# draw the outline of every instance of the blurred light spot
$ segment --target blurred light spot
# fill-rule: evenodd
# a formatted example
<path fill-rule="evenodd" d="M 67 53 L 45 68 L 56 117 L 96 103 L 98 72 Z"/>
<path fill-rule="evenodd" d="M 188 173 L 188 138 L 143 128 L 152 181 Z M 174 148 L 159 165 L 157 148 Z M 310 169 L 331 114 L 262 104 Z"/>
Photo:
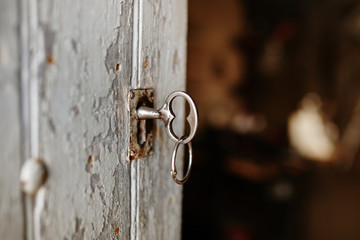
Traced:
<path fill-rule="evenodd" d="M 333 155 L 335 150 L 335 143 L 338 137 L 336 125 L 331 122 L 326 122 L 323 120 L 323 116 L 320 110 L 321 100 L 319 96 L 315 94 L 307 94 L 302 101 L 301 108 L 292 114 L 289 118 L 288 123 L 289 137 L 291 145 L 298 151 L 298 153 L 309 159 L 321 161 L 329 161 Z"/>
<path fill-rule="evenodd" d="M 241 112 L 240 112 L 234 116 L 231 123 L 233 129 L 240 133 L 255 133 L 263 131 L 266 127 L 267 126 L 267 122 L 264 116 L 260 114 L 249 114 Z"/>
<path fill-rule="evenodd" d="M 292 197 L 294 193 L 294 189 L 292 184 L 290 182 L 284 181 L 280 181 L 273 185 L 271 193 L 274 199 L 278 201 L 288 201 Z"/>

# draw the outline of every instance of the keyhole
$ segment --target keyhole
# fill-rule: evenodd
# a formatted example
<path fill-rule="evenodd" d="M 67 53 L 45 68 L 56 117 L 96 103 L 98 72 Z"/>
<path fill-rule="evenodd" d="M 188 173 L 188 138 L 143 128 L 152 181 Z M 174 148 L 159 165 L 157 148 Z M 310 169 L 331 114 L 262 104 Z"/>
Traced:
<path fill-rule="evenodd" d="M 139 145 L 143 145 L 146 141 L 146 132 L 147 134 L 146 127 L 146 120 L 139 120 L 138 125 L 138 141 Z"/>
<path fill-rule="evenodd" d="M 148 138 L 148 134 L 152 131 L 153 125 L 153 120 L 147 120 L 143 119 L 145 120 L 140 120 L 138 121 L 137 132 L 137 140 L 139 145 L 143 147 L 146 142 Z M 149 99 L 145 96 L 143 96 L 140 100 L 137 106 L 137 109 L 142 106 L 153 107 L 153 103 L 149 101 Z"/>

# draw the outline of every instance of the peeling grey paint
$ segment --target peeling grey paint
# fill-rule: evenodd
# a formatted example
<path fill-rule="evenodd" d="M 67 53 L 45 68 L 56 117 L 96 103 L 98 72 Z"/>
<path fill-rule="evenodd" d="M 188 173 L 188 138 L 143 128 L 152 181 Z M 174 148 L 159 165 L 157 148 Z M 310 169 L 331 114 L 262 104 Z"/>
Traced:
<path fill-rule="evenodd" d="M 137 75 L 134 79 L 141 80 L 132 84 L 140 88 L 154 87 L 155 108 L 162 105 L 168 94 L 176 90 L 185 90 L 186 35 L 187 1 L 183 0 L 147 0 L 138 2 L 140 6 L 138 14 L 142 14 L 139 18 L 143 21 L 138 31 L 139 45 L 138 59 L 142 59 L 133 69 Z M 132 162 L 132 199 L 132 239 L 181 239 L 181 210 L 182 188 L 172 182 L 170 177 L 171 155 L 174 144 L 167 136 L 161 123 L 156 123 L 154 133 L 153 155 L 146 159 Z M 177 116 L 184 116 L 184 106 L 178 106 L 177 111 Z M 180 122 L 176 129 L 183 130 L 185 126 Z M 172 204 L 169 204 L 169 199 L 172 199 Z"/>
<path fill-rule="evenodd" d="M 119 62 L 120 53 L 119 52 L 119 45 L 117 40 L 116 42 L 112 43 L 108 49 L 107 48 L 107 53 L 105 63 L 108 74 L 112 70 L 113 74 L 116 70 L 116 66 Z"/>
<path fill-rule="evenodd" d="M 186 0 L 124 1 L 70 0 L 22 1 L 0 1 L 0 39 L 0 99 L 0 111 L 9 113 L 0 124 L 0 128 L 8 132 L 0 141 L 7 150 L 0 152 L 0 162 L 8 171 L 0 177 L 0 194 L 8 197 L 0 205 L 0 217 L 9 219 L 6 225 L 0 224 L 0 239 L 41 239 L 101 239 L 179 239 L 181 216 L 181 188 L 175 186 L 170 177 L 167 161 L 172 146 L 159 127 L 155 127 L 154 157 L 130 163 L 126 159 L 129 134 L 129 122 L 127 110 L 127 92 L 133 86 L 155 88 L 157 107 L 171 90 L 184 89 L 185 64 Z M 16 182 L 22 159 L 31 155 L 43 159 L 49 173 L 47 181 L 34 198 L 23 197 L 18 186 L 6 184 Z"/>
<path fill-rule="evenodd" d="M 38 29 L 43 37 L 43 58 L 40 65 L 39 83 L 42 97 L 40 105 L 47 106 L 40 111 L 40 152 L 51 172 L 44 197 L 41 201 L 49 207 L 40 212 L 40 238 L 48 239 L 55 235 L 63 239 L 110 239 L 114 237 L 120 239 L 129 238 L 130 220 L 129 171 L 127 162 L 122 160 L 124 153 L 120 143 L 125 142 L 126 136 L 118 128 L 126 126 L 125 104 L 125 92 L 121 89 L 129 87 L 130 75 L 131 64 L 132 24 L 118 25 L 132 19 L 132 4 L 128 2 L 111 2 L 85 1 L 75 2 L 68 0 L 52 0 L 51 3 L 39 2 L 38 9 L 47 9 L 42 16 Z M 117 71 L 117 64 L 126 70 Z M 122 228 L 115 234 L 116 226 Z M 54 59 L 47 59 L 50 55 Z"/>
<path fill-rule="evenodd" d="M 96 187 L 97 187 L 98 184 L 100 180 L 100 178 L 99 174 L 92 174 L 90 178 L 90 181 L 92 192 L 94 192 Z"/>

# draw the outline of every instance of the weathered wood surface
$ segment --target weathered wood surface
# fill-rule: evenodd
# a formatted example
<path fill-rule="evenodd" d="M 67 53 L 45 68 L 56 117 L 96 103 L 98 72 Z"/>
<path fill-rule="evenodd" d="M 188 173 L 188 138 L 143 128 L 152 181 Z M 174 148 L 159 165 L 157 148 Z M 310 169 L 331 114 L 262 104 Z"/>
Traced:
<path fill-rule="evenodd" d="M 49 176 L 45 186 L 38 194 L 34 219 L 40 219 L 35 224 L 36 239 L 75 239 L 128 239 L 130 235 L 130 166 L 126 159 L 128 134 L 127 103 L 127 92 L 130 86 L 132 61 L 132 31 L 133 25 L 132 4 L 128 1 L 108 1 L 84 0 L 80 1 L 64 0 L 38 1 L 38 20 L 37 33 L 41 58 L 38 68 L 39 108 L 39 156 L 47 164 Z"/>
<path fill-rule="evenodd" d="M 0 114 L 1 118 L 0 123 L 0 170 L 1 168 L 0 178 L 0 239 L 23 239 L 24 233 L 22 199 L 19 181 L 19 175 L 22 155 L 21 154 L 22 145 L 21 136 L 20 94 L 19 77 L 20 64 L 19 57 L 19 39 L 18 26 L 19 24 L 18 1 L 0 1 Z"/>
<path fill-rule="evenodd" d="M 5 170 L 0 176 L 0 192 L 1 196 L 0 211 L 0 239 L 7 239 L 56 239 L 180 239 L 181 219 L 181 188 L 172 181 L 170 174 L 170 158 L 174 143 L 167 137 L 162 123 L 156 123 L 153 156 L 129 163 L 127 159 L 128 134 L 127 93 L 129 89 L 150 87 L 155 89 L 155 105 L 160 106 L 170 92 L 185 88 L 186 20 L 187 4 L 185 0 L 130 1 L 62 0 L 51 0 L 9 1 L 1 0 L 0 5 L 0 110 L 3 114 L 0 141 L 3 147 L 0 153 L 0 162 Z M 48 170 L 48 179 L 34 198 L 22 196 L 18 183 L 21 161 L 31 156 L 42 159 Z M 176 115 L 183 117 L 184 108 L 180 106 Z M 183 123 L 177 122 L 179 130 L 183 128 Z"/>
<path fill-rule="evenodd" d="M 136 1 L 134 13 L 138 18 L 139 24 L 135 29 L 134 40 L 138 42 L 137 61 L 134 65 L 134 77 L 132 83 L 133 88 L 145 88 L 150 87 L 154 88 L 155 107 L 161 107 L 166 98 L 172 91 L 185 89 L 187 12 L 187 0 L 163 0 L 151 1 Z M 136 161 L 132 163 L 132 239 L 181 239 L 181 215 L 182 187 L 176 184 L 170 177 L 171 157 L 174 144 L 167 135 L 162 122 L 157 120 L 154 135 L 154 155 L 146 159 Z M 183 120 L 184 105 L 176 108 L 176 116 Z M 177 121 L 176 125 L 181 129 L 183 128 L 183 121 Z"/>

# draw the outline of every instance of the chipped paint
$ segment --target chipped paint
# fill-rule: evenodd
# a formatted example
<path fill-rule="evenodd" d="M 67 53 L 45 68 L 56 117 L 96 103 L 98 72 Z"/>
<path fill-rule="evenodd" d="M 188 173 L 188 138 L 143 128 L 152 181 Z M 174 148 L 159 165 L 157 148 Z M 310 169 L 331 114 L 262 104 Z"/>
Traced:
<path fill-rule="evenodd" d="M 30 4 L 37 20 L 31 23 L 35 30 L 34 39 L 37 45 L 36 52 L 39 64 L 32 67 L 39 70 L 37 76 L 41 91 L 39 98 L 39 154 L 49 168 L 49 177 L 41 196 L 34 201 L 37 206 L 34 225 L 37 239 L 51 239 L 55 236 L 60 239 L 112 239 L 115 235 L 118 240 L 129 238 L 130 221 L 129 166 L 126 160 L 127 148 L 122 146 L 127 140 L 128 131 L 123 132 L 122 126 L 127 126 L 126 101 L 131 78 L 132 52 L 132 3 L 125 1 L 100 2 L 93 0 L 82 0 L 75 2 L 68 0 L 55 0 L 48 2 L 30 0 Z M 117 235 L 114 234 L 115 225 L 122 226 Z"/>
<path fill-rule="evenodd" d="M 10 211 L 0 212 L 2 216 L 9 216 L 9 224 L 0 227 L 0 237 L 4 230 L 13 232 L 8 239 L 51 239 L 55 237 L 62 239 L 180 239 L 181 189 L 168 184 L 168 167 L 164 161 L 168 156 L 170 144 L 158 128 L 154 155 L 143 161 L 128 162 L 129 129 L 128 90 L 136 86 L 155 88 L 160 100 L 171 90 L 184 89 L 186 21 L 186 0 L 132 1 L 60 0 L 42 1 L 15 1 L 2 1 L 0 11 L 10 8 L 9 14 L 0 15 L 8 18 L 0 23 L 1 38 L 12 39 L 2 42 L 0 64 L 11 71 L 5 72 L 6 80 L 0 82 L 0 96 L 4 96 L 11 109 L 5 118 L 14 124 L 9 124 L 9 142 L 16 147 L 4 149 L 5 156 L 11 156 L 13 171 L 9 174 L 5 173 L 4 177 L 17 179 L 21 160 L 29 156 L 36 156 L 43 159 L 49 173 L 47 181 L 34 197 L 23 200 L 18 187 L 12 187 L 11 198 L 16 200 L 4 203 Z M 178 61 L 175 75 L 172 71 L 174 49 L 178 50 Z M 168 195 L 174 196 L 174 203 L 166 209 Z M 27 219 L 20 218 L 25 212 Z M 10 53 L 3 49 L 14 49 Z"/>

